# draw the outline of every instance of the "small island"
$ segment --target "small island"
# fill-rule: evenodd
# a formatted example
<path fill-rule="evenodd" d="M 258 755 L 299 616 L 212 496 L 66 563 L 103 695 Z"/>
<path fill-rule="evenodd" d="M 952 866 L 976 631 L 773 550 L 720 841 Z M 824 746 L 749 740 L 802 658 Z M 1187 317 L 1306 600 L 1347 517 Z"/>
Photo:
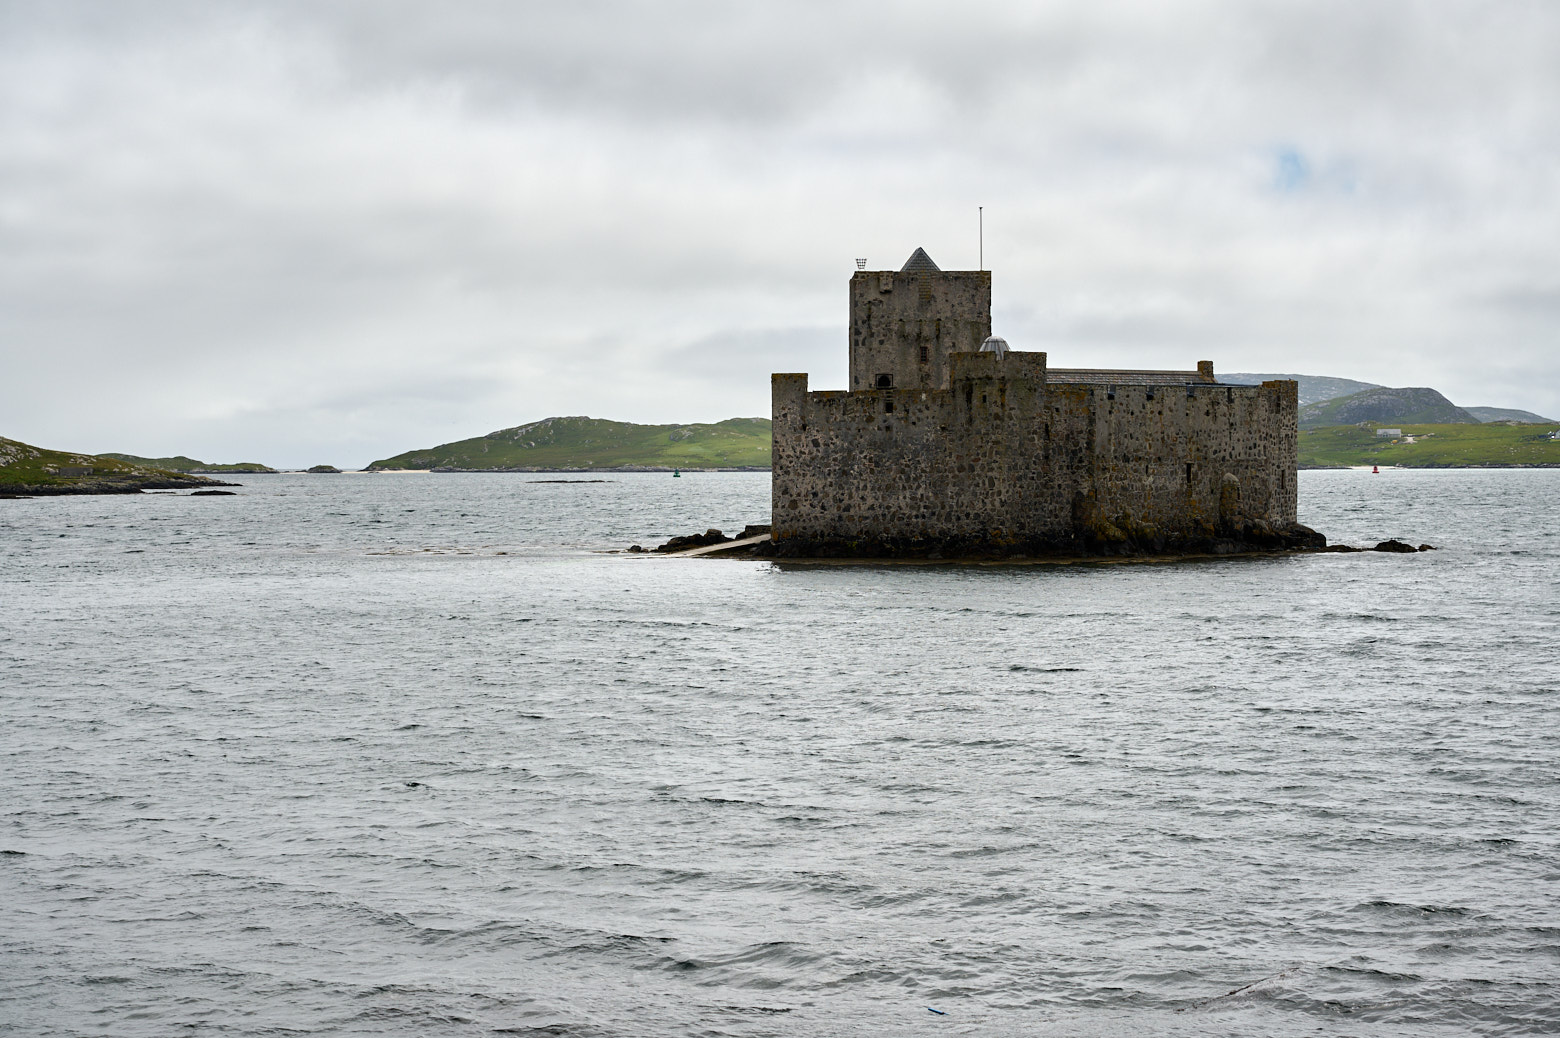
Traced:
<path fill-rule="evenodd" d="M 249 474 L 276 473 L 277 469 L 255 462 L 221 463 L 209 463 L 185 456 L 152 458 L 120 453 L 103 453 L 96 457 L 116 459 L 149 468 L 186 473 L 207 474 L 227 474 L 240 473 Z"/>
<path fill-rule="evenodd" d="M 112 457 L 50 450 L 0 436 L 0 496 L 11 498 L 87 494 L 135 494 L 145 490 L 198 489 L 237 485 L 198 475 L 144 466 Z"/>
<path fill-rule="evenodd" d="M 334 466 L 326 464 L 315 465 L 303 471 L 307 473 L 316 474 L 340 474 L 342 470 Z"/>

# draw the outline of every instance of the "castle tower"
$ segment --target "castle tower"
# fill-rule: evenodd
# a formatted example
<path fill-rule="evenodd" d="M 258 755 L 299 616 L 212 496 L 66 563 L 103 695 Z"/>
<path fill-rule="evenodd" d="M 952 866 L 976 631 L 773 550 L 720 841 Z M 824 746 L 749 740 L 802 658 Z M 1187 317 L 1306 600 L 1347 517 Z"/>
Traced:
<path fill-rule="evenodd" d="M 899 271 L 857 271 L 850 283 L 850 392 L 878 389 L 946 389 L 949 385 L 949 353 L 978 352 L 991 331 L 991 283 L 989 271 L 941 271 L 922 248 L 918 248 Z"/>

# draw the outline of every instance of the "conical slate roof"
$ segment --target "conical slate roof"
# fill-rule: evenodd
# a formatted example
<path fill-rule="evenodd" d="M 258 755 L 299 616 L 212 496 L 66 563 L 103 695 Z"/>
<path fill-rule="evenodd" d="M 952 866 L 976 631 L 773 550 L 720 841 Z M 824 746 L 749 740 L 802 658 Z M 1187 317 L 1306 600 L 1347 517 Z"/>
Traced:
<path fill-rule="evenodd" d="M 903 272 L 938 272 L 941 270 L 923 249 L 918 246 L 900 270 Z"/>

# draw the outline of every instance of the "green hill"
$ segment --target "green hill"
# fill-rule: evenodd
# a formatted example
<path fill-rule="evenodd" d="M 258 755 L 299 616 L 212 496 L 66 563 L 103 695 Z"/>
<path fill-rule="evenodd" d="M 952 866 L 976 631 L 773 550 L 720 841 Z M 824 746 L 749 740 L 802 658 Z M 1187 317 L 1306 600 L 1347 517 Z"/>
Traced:
<path fill-rule="evenodd" d="M 474 438 L 406 453 L 371 463 L 368 469 L 431 469 L 443 471 L 534 471 L 627 468 L 768 468 L 771 463 L 771 420 L 762 418 L 735 418 L 712 424 L 644 425 L 583 417 L 554 417 Z"/>
<path fill-rule="evenodd" d="M 1369 389 L 1382 388 L 1375 384 L 1337 377 L 1295 374 L 1243 373 L 1221 374 L 1217 376 L 1221 383 L 1244 385 L 1257 385 L 1265 381 L 1276 380 L 1292 380 L 1297 382 L 1299 402 L 1302 406 L 1350 395 Z"/>
<path fill-rule="evenodd" d="M 1467 407 L 1463 409 L 1482 422 L 1507 421 L 1511 422 L 1544 424 L 1555 422 L 1555 419 L 1545 417 L 1525 410 L 1493 407 Z"/>
<path fill-rule="evenodd" d="M 95 457 L 113 459 L 147 467 L 179 472 L 254 473 L 275 473 L 275 469 L 256 463 L 213 464 L 182 456 L 162 458 L 149 458 L 120 453 L 104 453 Z"/>
<path fill-rule="evenodd" d="M 0 437 L 0 494 L 43 495 L 117 493 L 136 493 L 143 489 L 163 489 L 228 485 L 204 477 L 144 466 L 115 458 L 51 450 Z"/>
<path fill-rule="evenodd" d="M 1357 393 L 1300 407 L 1299 428 L 1304 429 L 1369 422 L 1397 425 L 1404 423 L 1431 424 L 1479 423 L 1479 419 L 1453 404 L 1434 389 L 1420 387 L 1398 388 L 1375 387 Z"/>
<path fill-rule="evenodd" d="M 1439 423 L 1460 422 L 1466 420 L 1445 409 L 1450 406 L 1481 422 L 1506 421 L 1543 424 L 1557 421 L 1525 410 L 1484 406 L 1458 408 L 1437 392 L 1438 401 L 1426 399 L 1415 412 L 1394 414 L 1362 414 L 1339 417 L 1336 411 L 1302 412 L 1301 421 L 1315 427 L 1364 421 Z M 1361 397 L 1360 402 L 1368 407 L 1405 394 L 1435 393 L 1431 390 L 1397 389 L 1340 377 L 1296 374 L 1242 373 L 1219 373 L 1220 383 L 1252 385 L 1271 380 L 1295 380 L 1298 384 L 1299 403 L 1302 407 L 1360 395 L 1370 390 L 1384 390 L 1385 396 Z"/>
<path fill-rule="evenodd" d="M 1552 437 L 1560 425 L 1448 424 L 1392 424 L 1403 431 L 1401 439 L 1378 436 L 1375 423 L 1362 425 L 1344 425 L 1300 431 L 1299 438 L 1299 465 L 1304 468 L 1362 465 L 1396 465 L 1408 467 L 1475 467 L 1560 466 L 1560 441 Z"/>

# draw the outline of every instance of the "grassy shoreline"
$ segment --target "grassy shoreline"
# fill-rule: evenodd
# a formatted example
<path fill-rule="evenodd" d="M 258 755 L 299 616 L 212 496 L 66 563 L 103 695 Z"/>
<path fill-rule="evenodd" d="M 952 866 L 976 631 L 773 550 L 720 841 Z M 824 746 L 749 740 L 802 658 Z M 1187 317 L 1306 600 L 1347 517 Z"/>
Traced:
<path fill-rule="evenodd" d="M 1299 467 L 1303 469 L 1342 468 L 1373 465 L 1412 468 L 1539 468 L 1560 467 L 1560 440 L 1552 438 L 1560 424 L 1410 424 L 1364 423 L 1304 430 L 1299 433 Z M 1382 436 L 1377 430 L 1384 428 L 1399 429 L 1401 436 Z"/>

